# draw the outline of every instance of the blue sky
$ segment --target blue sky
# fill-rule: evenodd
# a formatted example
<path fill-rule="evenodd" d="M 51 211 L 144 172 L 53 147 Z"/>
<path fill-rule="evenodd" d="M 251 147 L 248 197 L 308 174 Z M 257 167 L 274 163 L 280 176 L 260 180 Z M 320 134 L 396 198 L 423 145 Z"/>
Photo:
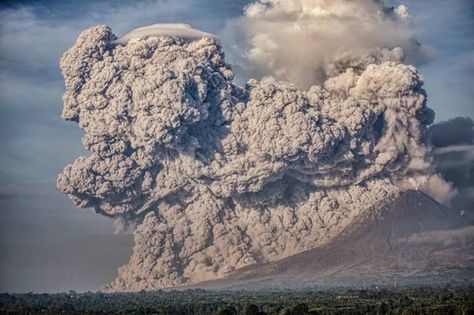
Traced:
<path fill-rule="evenodd" d="M 76 124 L 62 121 L 60 117 L 64 85 L 57 62 L 63 52 L 71 46 L 82 29 L 98 24 L 108 24 L 118 36 L 136 27 L 161 22 L 186 22 L 199 29 L 220 35 L 225 45 L 225 22 L 241 15 L 247 0 L 221 0 L 93 1 L 54 0 L 50 1 L 3 1 L 0 5 L 0 119 L 2 149 L 0 155 L 0 291 L 21 291 L 96 290 L 101 284 L 112 279 L 117 266 L 126 262 L 130 251 L 131 239 L 126 235 L 114 235 L 113 222 L 83 209 L 76 209 L 67 198 L 55 189 L 56 177 L 63 167 L 78 156 L 86 154 L 81 144 L 82 133 Z M 409 6 L 420 35 L 420 41 L 433 48 L 434 56 L 430 62 L 419 67 L 424 76 L 430 105 L 436 112 L 438 121 L 460 116 L 474 117 L 474 84 L 474 2 L 469 0 L 408 0 L 402 2 Z"/>

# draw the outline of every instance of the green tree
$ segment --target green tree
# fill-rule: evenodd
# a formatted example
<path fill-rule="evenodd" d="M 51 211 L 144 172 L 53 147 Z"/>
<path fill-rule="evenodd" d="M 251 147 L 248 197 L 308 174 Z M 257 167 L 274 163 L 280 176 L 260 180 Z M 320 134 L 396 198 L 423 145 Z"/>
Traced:
<path fill-rule="evenodd" d="M 248 315 L 258 315 L 259 312 L 259 308 L 254 304 L 250 304 L 247 308 L 245 314 Z"/>
<path fill-rule="evenodd" d="M 291 315 L 303 315 L 308 314 L 309 310 L 308 306 L 304 303 L 301 303 L 293 307 L 291 311 Z"/>
<path fill-rule="evenodd" d="M 382 315 L 389 313 L 390 307 L 388 303 L 384 301 L 382 301 L 379 305 L 377 310 L 377 314 Z"/>

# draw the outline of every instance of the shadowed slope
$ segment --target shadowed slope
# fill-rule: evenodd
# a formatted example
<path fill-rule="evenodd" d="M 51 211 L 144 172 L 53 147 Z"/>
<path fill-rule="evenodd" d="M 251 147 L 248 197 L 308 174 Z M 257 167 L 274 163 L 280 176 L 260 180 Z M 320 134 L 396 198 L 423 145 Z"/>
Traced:
<path fill-rule="evenodd" d="M 326 286 L 336 285 L 391 284 L 395 279 L 404 284 L 419 282 L 427 283 L 461 279 L 474 276 L 474 227 L 470 226 L 466 227 L 466 219 L 455 212 L 439 204 L 428 196 L 418 191 L 408 191 L 387 206 L 381 207 L 376 211 L 368 211 L 342 233 L 336 240 L 325 246 L 307 251 L 276 262 L 243 268 L 221 280 L 204 283 L 196 286 L 237 288 L 242 287 L 319 285 Z"/>

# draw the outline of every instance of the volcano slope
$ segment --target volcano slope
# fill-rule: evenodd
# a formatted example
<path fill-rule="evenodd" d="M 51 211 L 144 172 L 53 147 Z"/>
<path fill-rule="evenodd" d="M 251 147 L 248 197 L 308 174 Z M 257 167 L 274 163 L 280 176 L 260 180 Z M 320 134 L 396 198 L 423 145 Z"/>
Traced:
<path fill-rule="evenodd" d="M 422 192 L 416 191 L 407 191 L 391 202 L 372 211 L 366 211 L 331 243 L 278 261 L 260 265 L 255 265 L 240 269 L 219 280 L 197 284 L 195 287 L 211 288 L 236 288 L 289 287 L 320 286 L 327 287 L 333 286 L 392 285 L 395 280 L 399 284 L 407 285 L 441 283 L 453 280 L 474 279 L 474 226 L 458 213 L 441 205 Z"/>

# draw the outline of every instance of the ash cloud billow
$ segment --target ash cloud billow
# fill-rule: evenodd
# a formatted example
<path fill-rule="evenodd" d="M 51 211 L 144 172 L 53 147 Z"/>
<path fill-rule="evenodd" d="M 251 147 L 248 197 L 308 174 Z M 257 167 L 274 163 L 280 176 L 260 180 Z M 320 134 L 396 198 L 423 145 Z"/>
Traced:
<path fill-rule="evenodd" d="M 437 169 L 444 179 L 452 183 L 457 193 L 451 201 L 451 206 L 465 214 L 467 219 L 474 222 L 474 127 L 474 123 L 472 119 L 468 117 L 457 117 L 447 121 L 440 122 L 431 126 L 428 131 L 428 142 L 432 147 L 433 162 Z"/>
<path fill-rule="evenodd" d="M 135 245 L 129 263 L 119 269 L 117 279 L 103 288 L 110 291 L 152 289 L 182 285 L 221 277 L 233 270 L 252 264 L 277 260 L 329 242 L 357 216 L 409 189 L 421 189 L 440 201 L 449 200 L 453 189 L 431 168 L 429 151 L 424 143 L 426 127 L 433 119 L 433 113 L 427 106 L 422 77 L 415 67 L 401 63 L 402 48 L 382 46 L 357 60 L 339 64 L 338 71 L 325 72 L 323 81 L 302 91 L 290 83 L 250 80 L 244 87 L 234 84 L 232 68 L 226 63 L 221 45 L 216 38 L 205 36 L 191 41 L 167 36 L 141 36 L 129 39 L 123 44 L 115 44 L 117 39 L 108 26 L 96 26 L 82 32 L 73 47 L 64 54 L 61 65 L 66 84 L 62 118 L 77 122 L 85 132 L 83 144 L 92 154 L 76 159 L 58 177 L 58 187 L 79 206 L 93 208 L 96 212 L 116 219 L 123 224 L 135 225 Z M 393 13 L 376 1 L 380 13 L 390 19 Z M 321 68 L 308 64 L 316 72 Z M 300 49 L 312 50 L 312 45 Z M 287 82 L 295 80 L 289 75 Z"/>
<path fill-rule="evenodd" d="M 355 1 L 339 0 L 293 0 L 289 1 L 271 0 L 260 0 L 246 7 L 242 17 L 229 23 L 227 31 L 234 40 L 230 46 L 237 63 L 250 75 L 259 78 L 269 78 L 293 83 L 302 88 L 308 88 L 316 83 L 321 84 L 329 77 L 342 73 L 348 68 L 364 68 L 369 64 L 381 61 L 399 61 L 405 57 L 411 62 L 421 63 L 430 58 L 431 49 L 422 45 L 416 40 L 416 32 L 407 7 L 403 5 L 396 7 L 385 7 L 381 0 L 359 0 Z M 401 49 L 391 49 L 397 47 Z"/>

